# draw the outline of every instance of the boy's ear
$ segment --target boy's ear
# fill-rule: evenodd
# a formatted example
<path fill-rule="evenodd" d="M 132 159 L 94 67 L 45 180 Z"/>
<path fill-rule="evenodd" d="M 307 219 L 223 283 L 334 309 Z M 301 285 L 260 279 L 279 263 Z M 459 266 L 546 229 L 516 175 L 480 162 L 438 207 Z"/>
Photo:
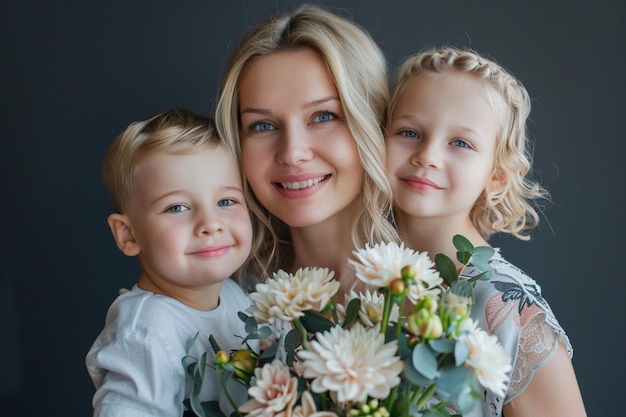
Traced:
<path fill-rule="evenodd" d="M 120 250 L 127 256 L 137 256 L 141 251 L 139 245 L 135 238 L 131 223 L 128 216 L 118 213 L 114 213 L 109 216 L 107 220 L 117 245 Z"/>

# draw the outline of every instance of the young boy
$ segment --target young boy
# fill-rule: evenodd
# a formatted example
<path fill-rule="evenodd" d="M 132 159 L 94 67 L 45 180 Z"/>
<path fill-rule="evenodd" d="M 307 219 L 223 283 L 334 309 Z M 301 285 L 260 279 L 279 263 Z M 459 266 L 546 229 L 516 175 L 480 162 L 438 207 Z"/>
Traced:
<path fill-rule="evenodd" d="M 241 342 L 234 336 L 247 334 L 237 314 L 250 305 L 247 294 L 230 278 L 249 257 L 253 232 L 236 160 L 217 135 L 212 120 L 178 108 L 173 109 L 132 124 L 111 144 L 103 165 L 103 178 L 116 211 L 107 218 L 118 248 L 127 256 L 136 256 L 141 267 L 138 283 L 129 291 L 123 292 L 109 308 L 105 326 L 86 356 L 87 368 L 97 390 L 93 398 L 94 416 L 181 416 L 184 411 L 183 401 L 190 394 L 185 382 L 185 371 L 181 363 L 187 342 L 199 331 L 199 336 L 190 354 L 198 357 L 210 348 L 208 336 L 213 335 L 223 351 L 241 348 Z M 232 409 L 222 397 L 223 392 L 216 371 L 208 368 L 200 397 L 201 401 L 220 400 L 227 416 Z M 247 398 L 242 385 L 234 400 L 240 404 Z"/>

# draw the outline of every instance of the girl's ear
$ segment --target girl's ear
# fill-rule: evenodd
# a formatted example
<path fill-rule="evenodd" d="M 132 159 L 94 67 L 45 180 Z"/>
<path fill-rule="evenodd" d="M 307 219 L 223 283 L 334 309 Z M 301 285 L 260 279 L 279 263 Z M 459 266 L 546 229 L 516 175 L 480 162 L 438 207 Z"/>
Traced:
<path fill-rule="evenodd" d="M 506 176 L 502 170 L 496 168 L 492 174 L 487 185 L 487 191 L 490 192 L 499 190 L 505 186 L 507 181 Z"/>
<path fill-rule="evenodd" d="M 114 213 L 109 216 L 107 220 L 117 245 L 120 250 L 127 256 L 137 256 L 141 251 L 139 245 L 135 238 L 130 220 L 128 216 L 118 213 Z"/>

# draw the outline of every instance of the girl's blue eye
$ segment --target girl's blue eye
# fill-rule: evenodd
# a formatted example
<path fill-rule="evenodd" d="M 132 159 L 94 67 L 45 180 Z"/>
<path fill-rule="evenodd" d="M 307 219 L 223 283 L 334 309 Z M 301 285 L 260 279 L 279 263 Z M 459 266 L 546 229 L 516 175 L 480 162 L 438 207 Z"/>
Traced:
<path fill-rule="evenodd" d="M 416 132 L 411 130 L 404 130 L 399 132 L 400 135 L 409 138 L 418 138 L 418 136 Z"/>
<path fill-rule="evenodd" d="M 260 122 L 256 124 L 255 123 L 254 128 L 255 130 L 263 132 L 273 130 L 273 126 L 269 123 L 265 122 Z"/>
<path fill-rule="evenodd" d="M 452 145 L 457 147 L 464 148 L 470 148 L 470 145 L 465 141 L 461 139 L 456 139 L 451 142 Z"/>
<path fill-rule="evenodd" d="M 232 199 L 227 198 L 219 201 L 218 200 L 217 206 L 220 207 L 225 207 L 230 206 L 237 203 L 236 202 L 236 201 Z"/>
<path fill-rule="evenodd" d="M 179 204 L 178 205 L 174 205 L 170 207 L 167 208 L 166 211 L 172 213 L 180 213 L 188 210 L 188 208 L 183 205 Z"/>
<path fill-rule="evenodd" d="M 321 122 L 321 123 L 330 121 L 336 118 L 337 117 L 334 113 L 326 111 L 317 114 L 314 119 L 315 122 Z"/>

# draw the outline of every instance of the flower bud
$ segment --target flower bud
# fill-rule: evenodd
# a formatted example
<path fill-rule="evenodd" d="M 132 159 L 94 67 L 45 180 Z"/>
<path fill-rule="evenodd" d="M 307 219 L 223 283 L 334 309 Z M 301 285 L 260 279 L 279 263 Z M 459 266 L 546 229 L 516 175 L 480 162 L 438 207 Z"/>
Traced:
<path fill-rule="evenodd" d="M 414 335 L 423 337 L 424 338 L 433 339 L 441 337 L 443 333 L 443 325 L 439 316 L 435 314 L 431 314 L 427 309 L 421 309 L 408 314 L 406 321 L 408 330 Z"/>
<path fill-rule="evenodd" d="M 411 265 L 405 265 L 401 270 L 401 278 L 407 282 L 412 283 L 415 279 L 416 272 L 414 267 Z"/>
<path fill-rule="evenodd" d="M 216 353 L 215 358 L 215 364 L 218 366 L 222 366 L 228 364 L 230 360 L 230 356 L 229 355 L 226 351 L 221 350 Z"/>
<path fill-rule="evenodd" d="M 254 371 L 256 366 L 257 358 L 255 354 L 248 350 L 242 349 L 234 352 L 232 358 L 231 363 L 234 368 L 234 373 L 237 378 L 245 381 L 249 382 L 252 376 L 254 376 Z"/>
<path fill-rule="evenodd" d="M 425 310 L 431 315 L 436 313 L 438 307 L 438 303 L 436 299 L 430 294 L 426 294 L 419 300 L 414 307 L 414 311 L 423 310 L 421 309 Z"/>
<path fill-rule="evenodd" d="M 397 296 L 401 295 L 404 293 L 406 286 L 405 281 L 402 279 L 397 278 L 397 279 L 392 280 L 389 285 L 389 290 L 392 295 Z"/>

